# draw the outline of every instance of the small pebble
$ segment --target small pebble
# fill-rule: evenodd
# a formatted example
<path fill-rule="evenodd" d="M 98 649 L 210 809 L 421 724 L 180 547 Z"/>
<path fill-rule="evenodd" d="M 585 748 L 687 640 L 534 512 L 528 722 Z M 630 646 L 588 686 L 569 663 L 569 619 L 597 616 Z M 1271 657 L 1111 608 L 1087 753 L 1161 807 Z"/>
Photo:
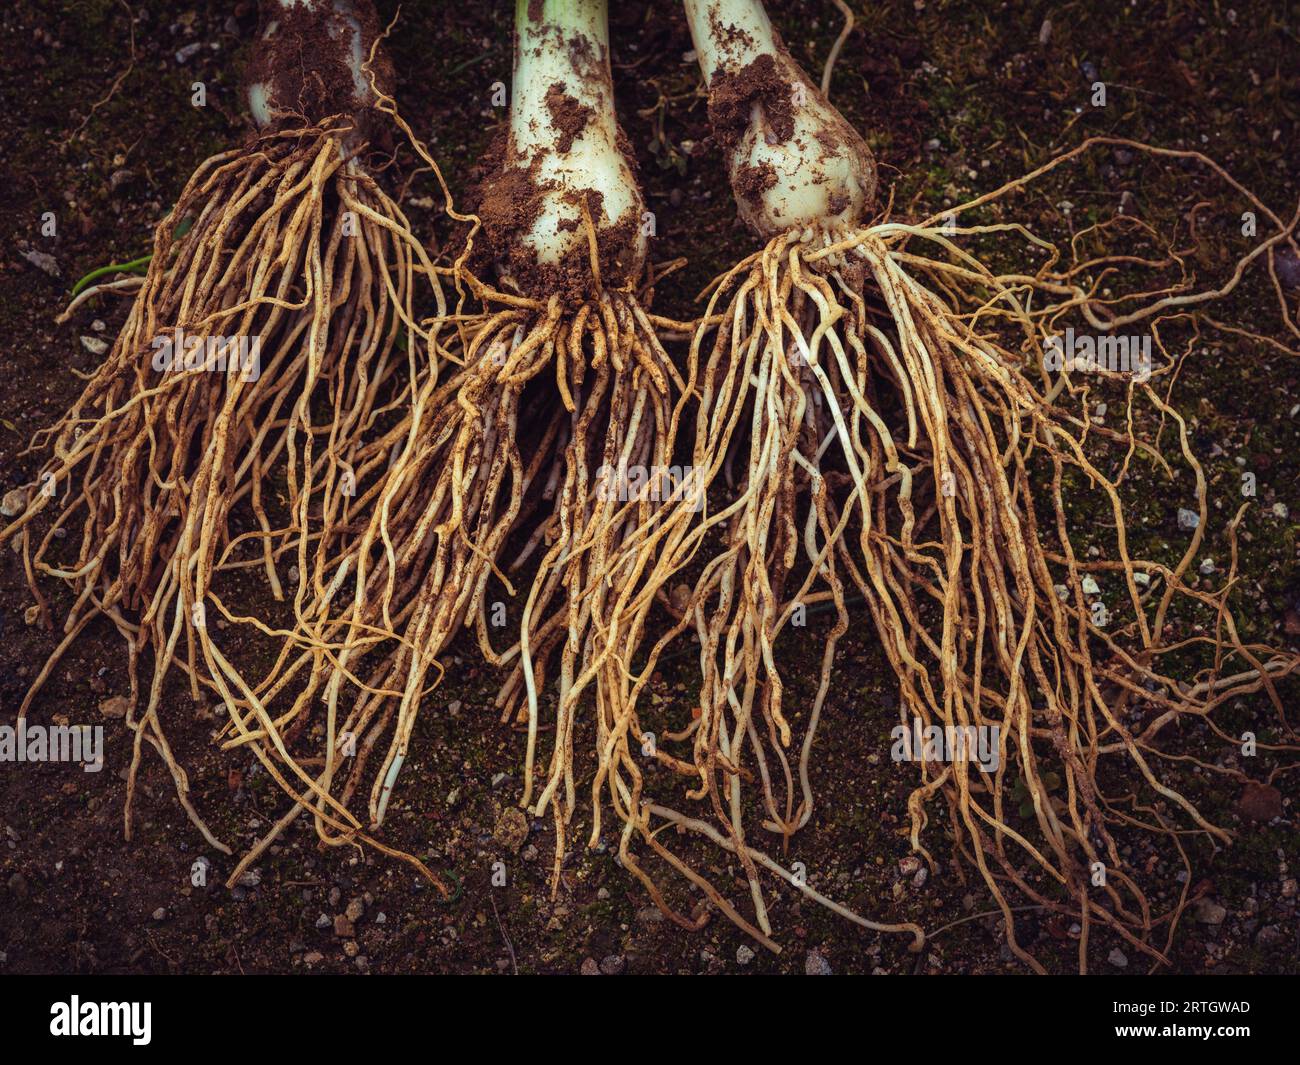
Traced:
<path fill-rule="evenodd" d="M 1281 944 L 1286 937 L 1279 926 L 1275 924 L 1266 926 L 1260 929 L 1257 938 L 1257 943 L 1262 947 L 1269 947 Z"/>
<path fill-rule="evenodd" d="M 1195 905 L 1194 918 L 1199 923 L 1212 926 L 1221 925 L 1226 917 L 1227 911 L 1225 907 L 1207 898 L 1201 898 Z"/>
<path fill-rule="evenodd" d="M 0 501 L 0 516 L 9 517 L 17 516 L 24 510 L 26 503 L 26 490 L 19 488 L 15 488 L 6 493 Z"/>
<path fill-rule="evenodd" d="M 1300 259 L 1288 248 L 1284 248 L 1274 254 L 1274 264 L 1279 281 L 1284 288 L 1293 289 L 1300 288 Z"/>
<path fill-rule="evenodd" d="M 99 711 L 102 716 L 110 718 L 124 718 L 130 705 L 127 698 L 119 695 L 106 699 L 99 704 Z"/>
<path fill-rule="evenodd" d="M 53 256 L 43 252 L 29 250 L 20 252 L 21 257 L 51 277 L 59 277 L 61 272 L 57 262 Z"/>
<path fill-rule="evenodd" d="M 1248 820 L 1264 823 L 1282 815 L 1283 811 L 1282 793 L 1275 787 L 1251 781 L 1245 785 L 1237 803 L 1238 812 Z"/>

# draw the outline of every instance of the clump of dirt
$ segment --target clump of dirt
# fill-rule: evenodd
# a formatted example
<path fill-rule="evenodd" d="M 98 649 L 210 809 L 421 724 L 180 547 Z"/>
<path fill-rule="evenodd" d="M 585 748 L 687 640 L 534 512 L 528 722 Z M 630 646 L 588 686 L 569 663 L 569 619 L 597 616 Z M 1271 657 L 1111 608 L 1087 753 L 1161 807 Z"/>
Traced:
<path fill-rule="evenodd" d="M 483 156 L 467 201 L 467 207 L 482 221 L 484 241 L 476 247 L 473 265 L 481 265 L 478 253 L 482 252 L 500 260 L 508 256 L 512 236 L 522 230 L 538 214 L 542 190 L 537 186 L 535 168 L 505 165 L 508 136 L 503 130 L 490 143 Z"/>
<path fill-rule="evenodd" d="M 575 33 L 567 42 L 567 50 L 570 63 L 583 79 L 603 79 L 608 57 L 603 47 L 593 47 L 592 42 L 586 37 Z"/>
<path fill-rule="evenodd" d="M 545 99 L 546 105 L 550 113 L 552 125 L 559 133 L 556 149 L 561 156 L 571 150 L 574 141 L 586 127 L 593 115 L 593 110 L 565 91 L 565 86 L 558 82 L 550 85 Z"/>
<path fill-rule="evenodd" d="M 747 48 L 752 46 L 753 38 L 749 33 L 736 25 L 724 22 L 716 9 L 710 12 L 710 31 L 716 41 L 725 47 L 734 47 Z"/>
<path fill-rule="evenodd" d="M 815 130 L 814 135 L 819 144 L 827 154 L 833 155 L 839 152 L 842 142 L 833 129 L 823 126 Z"/>
<path fill-rule="evenodd" d="M 349 61 L 356 28 L 360 27 L 363 56 L 375 56 L 370 65 L 377 89 L 387 95 L 393 94 L 394 70 L 383 48 L 371 49 L 381 31 L 373 8 L 366 4 L 363 10 L 343 12 L 335 8 L 314 11 L 300 5 L 285 9 L 279 3 L 261 6 L 256 39 L 245 74 L 244 89 L 259 83 L 268 86 L 271 110 L 283 114 L 282 122 L 302 119 L 316 124 L 339 114 L 354 119 L 359 138 L 386 148 L 392 141 L 383 124 L 371 117 L 369 100 L 362 98 Z"/>
<path fill-rule="evenodd" d="M 777 183 L 777 176 L 770 164 L 765 163 L 757 166 L 743 165 L 736 169 L 733 179 L 733 187 L 736 195 L 757 205 L 761 202 L 763 194 Z"/>
<path fill-rule="evenodd" d="M 768 126 L 767 133 L 771 143 L 780 144 L 789 140 L 794 133 L 792 86 L 773 56 L 764 54 L 734 73 L 720 69 L 709 82 L 708 114 L 714 137 L 724 152 L 729 154 L 741 140 L 749 126 L 754 103 L 760 106 Z"/>

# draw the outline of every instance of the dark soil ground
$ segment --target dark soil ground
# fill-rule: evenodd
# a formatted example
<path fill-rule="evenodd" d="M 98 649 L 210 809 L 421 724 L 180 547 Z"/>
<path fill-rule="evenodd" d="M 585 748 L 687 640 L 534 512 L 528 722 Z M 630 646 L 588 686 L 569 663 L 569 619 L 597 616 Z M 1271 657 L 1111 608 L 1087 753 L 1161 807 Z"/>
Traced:
<path fill-rule="evenodd" d="M 191 886 L 191 866 L 205 847 L 180 810 L 162 764 L 148 758 L 133 842 L 123 840 L 121 808 L 131 734 L 97 708 L 125 687 L 124 649 L 107 625 L 87 631 L 36 704 L 31 717 L 106 724 L 106 770 L 96 776 L 67 765 L 0 765 L 0 972 L 576 972 L 591 958 L 610 972 L 803 971 L 813 950 L 836 972 L 1018 972 L 979 876 L 951 861 L 945 824 L 933 822 L 926 838 L 941 867 L 922 884 L 903 872 L 910 772 L 888 760 L 888 729 L 898 718 L 885 664 L 866 626 L 847 637 L 818 741 L 814 784 L 821 805 L 786 857 L 805 864 L 812 884 L 879 920 L 916 920 L 936 935 L 918 957 L 897 937 L 871 935 L 774 888 L 771 917 L 784 953 L 749 955 L 744 936 L 718 916 L 695 935 L 675 928 L 615 860 L 610 829 L 601 849 L 573 853 L 554 902 L 547 891 L 552 830 L 538 820 L 522 842 L 497 829 L 516 800 L 522 740 L 490 710 L 495 680 L 465 646 L 421 722 L 384 837 L 447 871 L 459 889 L 445 904 L 403 864 L 352 848 L 321 850 L 309 825 L 291 833 L 256 868 L 256 882 L 225 890 L 230 861 L 215 853 L 207 887 Z M 1297 203 L 1297 22 L 1285 5 L 852 1 L 861 17 L 835 69 L 831 96 L 875 150 L 901 216 L 920 216 L 999 185 L 1095 132 L 1205 150 L 1285 218 Z M 126 314 L 126 302 L 103 298 L 56 327 L 72 283 L 94 268 L 139 257 L 196 163 L 245 135 L 236 85 L 254 4 L 117 0 L 17 0 L 0 12 L 0 137 L 3 143 L 0 270 L 0 493 L 25 482 L 36 467 L 24 444 L 69 405 L 96 359 L 79 338 L 111 335 Z M 1216 332 L 1187 360 L 1172 393 L 1209 475 L 1214 522 L 1203 554 L 1226 559 L 1223 527 L 1238 505 L 1241 470 L 1257 473 L 1260 496 L 1245 518 L 1236 605 L 1249 637 L 1295 646 L 1299 629 L 1300 363 L 1262 345 Z M 732 206 L 679 4 L 613 3 L 618 105 L 657 224 L 656 258 L 690 261 L 657 288 L 656 308 L 681 319 L 704 284 L 753 245 Z M 1170 950 L 1171 971 L 1273 973 L 1298 971 L 1296 773 L 1276 777 L 1282 806 L 1252 820 L 1239 783 L 1170 761 L 1167 775 L 1236 839 L 1227 849 L 1185 835 L 1195 897 Z M 491 105 L 494 82 L 510 82 L 509 5 L 406 0 L 391 41 L 399 104 L 460 190 L 505 114 Z M 1201 168 L 1102 151 L 1013 202 L 1015 218 L 1058 240 L 1123 208 L 1178 238 L 1199 278 L 1221 282 L 1248 243 L 1238 236 L 1243 202 Z M 208 741 L 218 717 L 179 688 L 168 697 L 164 720 L 199 807 L 235 849 L 251 844 L 285 805 L 252 758 L 219 755 Z M 0 558 L 0 723 L 8 722 L 57 636 L 24 623 L 31 599 L 15 554 Z M 1127 492 L 1132 553 L 1169 557 L 1177 507 L 1191 489 L 1183 482 L 1136 481 Z M 769 5 L 794 55 L 818 74 L 841 23 L 829 1 L 793 0 Z M 1134 836 L 1124 846 L 1159 913 L 1177 898 L 1188 876 L 1170 848 Z M 1185 725 L 1168 738 L 1170 750 L 1266 779 L 1279 762 L 1267 754 L 1239 760 L 1205 729 Z M 1076 967 L 1077 942 L 1067 924 L 1022 912 L 1019 939 L 1054 972 Z M 1256 270 L 1218 316 L 1281 337 L 1272 289 Z M 784 643 L 795 704 L 815 690 L 820 649 L 817 624 Z M 450 240 L 426 173 L 411 181 L 406 204 L 432 247 Z M 1276 716 L 1262 699 L 1223 708 L 1222 728 L 1278 739 Z M 673 703 L 691 698 L 690 655 L 665 665 L 655 693 Z M 1080 505 L 1072 532 L 1082 553 L 1105 514 Z M 1096 935 L 1093 970 L 1119 972 L 1118 942 Z M 721 880 L 738 874 L 720 853 L 694 853 Z M 1117 768 L 1102 777 L 1114 797 L 1139 787 Z M 1127 971 L 1146 971 L 1149 962 L 1126 948 Z M 1092 82 L 1107 84 L 1107 105 L 1092 106 Z M 207 106 L 191 106 L 195 81 L 206 85 Z M 46 211 L 56 218 L 57 235 L 41 233 Z M 404 150 L 395 174 L 417 168 Z M 1282 689 L 1295 718 L 1296 686 Z M 499 861 L 509 882 L 490 886 Z"/>

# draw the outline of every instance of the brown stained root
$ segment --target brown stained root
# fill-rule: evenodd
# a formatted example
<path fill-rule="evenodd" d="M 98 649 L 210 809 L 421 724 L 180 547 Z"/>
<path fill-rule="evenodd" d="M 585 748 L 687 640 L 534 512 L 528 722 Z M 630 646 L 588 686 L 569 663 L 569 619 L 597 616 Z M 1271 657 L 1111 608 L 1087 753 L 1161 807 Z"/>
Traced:
<path fill-rule="evenodd" d="M 127 643 L 130 693 L 125 725 L 135 734 L 123 817 L 129 839 L 142 756 L 151 748 L 166 763 L 184 811 L 211 847 L 230 854 L 190 802 L 188 778 L 167 742 L 165 721 L 178 707 L 163 694 L 174 670 L 188 678 L 192 698 L 219 697 L 229 715 L 224 740 L 248 748 L 302 808 L 312 810 L 328 843 L 369 840 L 299 764 L 275 760 L 268 739 L 275 728 L 256 714 L 256 698 L 225 656 L 234 646 L 221 628 L 236 620 L 219 598 L 231 572 L 260 574 L 277 600 L 302 599 L 315 553 L 333 548 L 374 477 L 386 469 L 394 438 L 379 431 L 386 412 L 404 405 L 425 346 L 438 343 L 410 314 L 411 304 L 429 299 L 440 318 L 447 313 L 437 274 L 398 207 L 356 160 L 340 149 L 348 123 L 269 131 L 247 146 L 202 162 L 155 235 L 153 255 L 124 327 L 68 414 L 31 442 L 46 457 L 19 517 L 0 531 L 0 543 L 19 550 L 41 623 L 53 625 L 43 584 L 60 580 L 73 599 L 58 643 L 18 709 L 23 717 L 81 630 L 99 617 L 112 622 Z M 158 359 L 158 339 L 182 336 L 222 351 L 256 350 L 256 360 L 190 366 Z M 421 277 L 429 280 L 432 297 L 414 292 Z"/>
<path fill-rule="evenodd" d="M 354 761 L 331 761 L 315 783 L 328 798 L 315 804 L 355 823 L 354 798 L 367 783 L 371 824 L 382 824 L 420 712 L 436 711 L 440 656 L 461 628 L 475 630 L 487 661 L 507 668 L 497 702 L 505 719 L 528 722 L 524 803 L 555 814 L 558 833 L 556 875 L 573 802 L 574 717 L 591 712 L 583 693 L 595 691 L 598 728 L 616 730 L 626 681 L 624 640 L 635 647 L 659 587 L 653 545 L 645 542 L 660 509 L 657 498 L 623 493 L 609 471 L 610 458 L 624 452 L 633 466 L 668 467 L 689 387 L 680 377 L 634 296 L 605 292 L 573 311 L 554 297 L 538 310 L 479 285 L 483 312 L 466 318 L 465 364 L 445 381 L 425 380 L 412 400 L 391 464 L 364 501 L 360 535 L 349 538 L 338 552 L 317 552 L 312 597 L 302 605 L 294 655 L 284 655 L 251 701 L 265 727 L 286 739 L 325 704 L 338 732 L 366 738 Z M 501 651 L 492 646 L 490 580 L 508 580 L 531 559 L 540 569 L 529 587 L 508 590 L 522 616 L 517 644 Z M 537 692 L 554 679 L 561 685 L 557 727 L 544 730 Z M 633 760 L 626 746 L 613 756 Z"/>
<path fill-rule="evenodd" d="M 1099 297 L 1082 274 L 1078 254 L 1057 251 L 1037 276 L 995 275 L 932 220 L 912 226 L 887 221 L 825 240 L 781 235 L 717 280 L 688 355 L 701 398 L 693 462 L 714 506 L 703 518 L 679 503 L 661 510 L 654 530 L 656 578 L 662 585 L 693 562 L 704 564 L 693 591 L 674 604 L 677 626 L 659 636 L 623 692 L 616 730 L 599 738 L 602 780 L 625 827 L 759 941 L 770 945 L 764 872 L 797 885 L 772 854 L 813 818 L 816 736 L 823 714 L 837 709 L 832 682 L 837 643 L 856 625 L 876 636 L 899 688 L 899 726 L 982 731 L 1002 745 L 994 761 L 915 751 L 893 770 L 917 781 L 907 803 L 913 851 L 939 871 L 926 840 L 953 836 L 960 867 L 973 866 L 998 906 L 1009 947 L 1031 969 L 1043 967 L 1018 940 L 1020 909 L 1040 910 L 1080 924 L 1079 967 L 1087 970 L 1091 929 L 1104 929 L 1161 966 L 1189 899 L 1150 892 L 1152 876 L 1130 859 L 1135 834 L 1153 837 L 1191 869 L 1183 838 L 1231 839 L 1176 787 L 1171 761 L 1190 760 L 1203 772 L 1241 781 L 1243 772 L 1166 751 L 1164 730 L 1182 719 L 1208 728 L 1227 746 L 1240 741 L 1214 721 L 1216 707 L 1261 692 L 1282 728 L 1276 752 L 1297 753 L 1279 682 L 1300 672 L 1300 654 L 1241 639 L 1228 596 L 1238 579 L 1236 535 L 1249 503 L 1227 525 L 1230 570 L 1216 589 L 1188 580 L 1211 510 L 1207 482 L 1168 390 L 1196 341 L 1180 352 L 1160 335 L 1186 319 L 1266 343 L 1258 334 L 1199 315 L 1197 307 L 1231 292 L 1252 260 L 1291 238 L 1300 214 L 1285 222 L 1201 154 L 1097 137 L 957 211 L 1004 197 L 1095 146 L 1120 146 L 1207 165 L 1245 195 L 1276 232 L 1240 259 L 1224 288 L 1199 291 L 1187 279 L 1134 296 Z M 1160 352 L 1150 378 L 1127 383 L 1128 418 L 1117 428 L 1095 426 L 1087 416 L 1090 385 L 1066 373 L 1053 380 L 1034 357 L 1069 309 L 1099 330 L 1144 323 Z M 1198 529 L 1168 564 L 1129 554 L 1123 491 L 1138 454 L 1173 478 L 1174 461 L 1193 471 Z M 642 740 L 638 702 L 664 648 L 691 631 L 703 670 L 699 708 L 657 729 L 656 760 L 683 778 L 683 804 L 657 779 L 649 803 L 636 757 L 616 757 Z M 804 610 L 833 610 L 812 703 L 787 690 L 781 640 Z M 735 906 L 671 848 L 667 825 L 707 838 L 738 859 L 752 906 Z M 1099 502 L 1110 533 L 1101 559 L 1075 555 L 1075 505 L 1081 494 Z M 915 925 L 876 925 L 819 897 L 821 904 L 866 927 L 912 934 L 914 951 L 926 938 Z M 1208 611 L 1215 621 L 1180 634 L 1171 611 Z M 1100 620 L 1083 584 L 1101 581 L 1111 616 Z M 956 240 L 1011 228 L 970 223 Z M 1104 769 L 1116 762 L 1127 775 L 1119 794 Z M 1164 441 L 1143 439 L 1140 425 L 1165 424 Z M 1103 273 L 1124 258 L 1117 255 L 1088 263 Z M 1121 216 L 1100 231 L 1143 226 Z M 1300 339 L 1279 294 L 1281 323 Z M 1188 654 L 1204 667 L 1190 675 Z"/>

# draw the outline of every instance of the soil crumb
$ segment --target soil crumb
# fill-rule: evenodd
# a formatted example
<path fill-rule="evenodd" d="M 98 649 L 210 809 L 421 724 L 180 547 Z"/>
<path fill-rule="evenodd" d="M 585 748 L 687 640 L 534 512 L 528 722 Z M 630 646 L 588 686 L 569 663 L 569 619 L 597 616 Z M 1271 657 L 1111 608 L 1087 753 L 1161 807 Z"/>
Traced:
<path fill-rule="evenodd" d="M 592 109 L 565 92 L 565 86 L 558 82 L 551 85 L 548 90 L 545 102 L 550 113 L 552 125 L 558 131 L 557 152 L 562 155 L 568 153 L 572 147 L 574 141 L 586 127 L 593 114 Z"/>
<path fill-rule="evenodd" d="M 719 70 L 709 83 L 708 115 L 715 139 L 724 152 L 729 153 L 742 138 L 750 123 L 753 104 L 759 104 L 768 127 L 767 132 L 770 143 L 782 144 L 794 135 L 794 117 L 791 86 L 772 55 L 762 55 L 735 73 Z"/>
<path fill-rule="evenodd" d="M 763 194 L 777 183 L 777 176 L 770 164 L 765 163 L 759 166 L 743 165 L 737 168 L 733 180 L 735 194 L 757 205 L 761 202 Z"/>

